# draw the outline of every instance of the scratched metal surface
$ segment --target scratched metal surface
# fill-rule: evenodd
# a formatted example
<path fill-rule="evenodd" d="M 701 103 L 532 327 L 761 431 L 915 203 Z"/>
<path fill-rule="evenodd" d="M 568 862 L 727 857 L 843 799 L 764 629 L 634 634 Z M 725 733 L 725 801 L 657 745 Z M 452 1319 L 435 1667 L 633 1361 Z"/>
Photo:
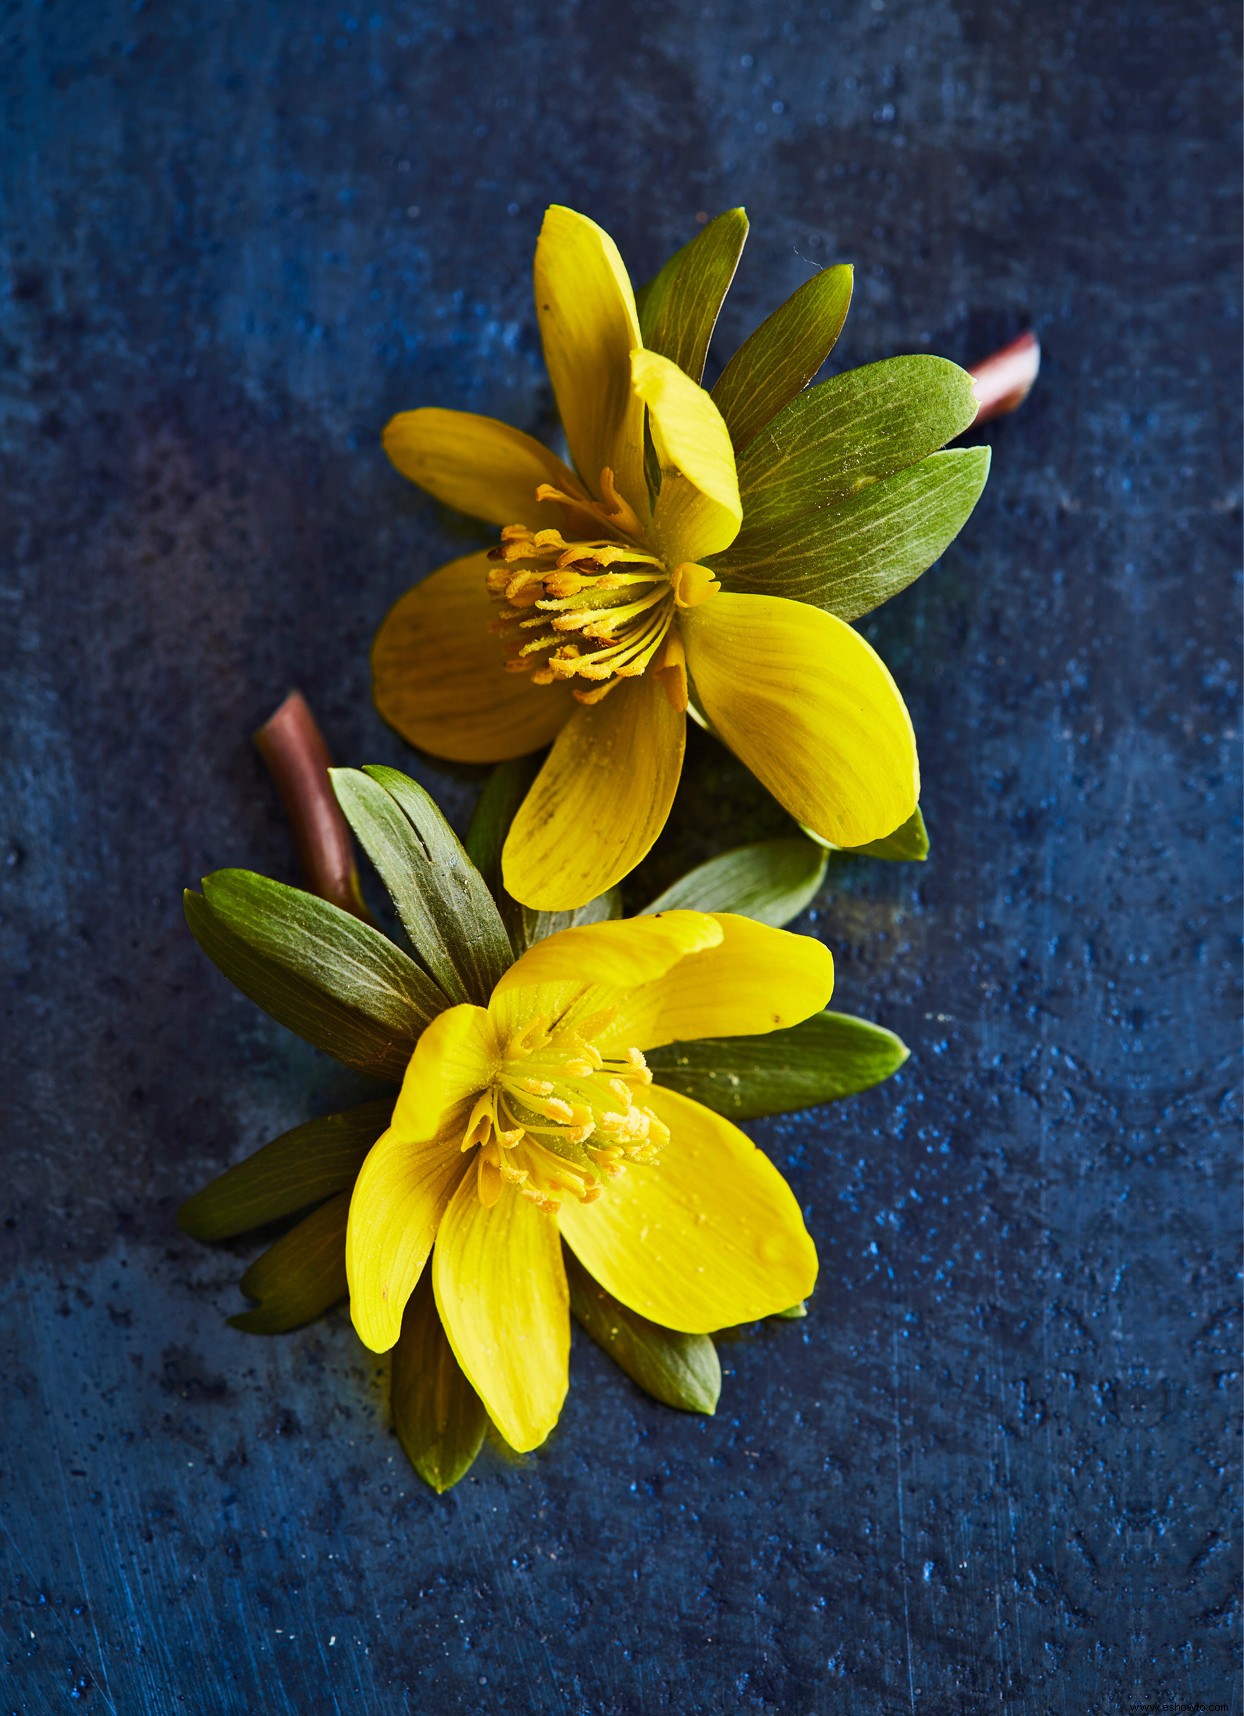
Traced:
<path fill-rule="evenodd" d="M 834 6 L 329 3 L 74 4 L 4 8 L 3 280 L 4 1138 L 0 1368 L 4 1374 L 0 1711 L 174 1712 L 976 1712 L 1078 1716 L 1160 1696 L 1236 1702 L 1234 1026 L 1236 655 L 1230 581 L 1238 550 L 1235 10 L 1222 5 L 843 0 Z M 529 255 L 543 204 L 555 198 L 602 219 L 643 276 L 711 210 L 746 202 L 755 231 L 717 346 L 724 352 L 817 264 L 854 259 L 859 289 L 839 363 L 928 348 L 967 362 L 1034 320 L 1047 349 L 1041 386 L 1022 415 L 994 426 L 995 472 L 976 519 L 939 568 L 870 624 L 908 694 L 921 735 L 934 854 L 928 867 L 841 867 L 805 924 L 837 950 L 841 1004 L 897 1027 L 915 1052 L 892 1086 L 831 1111 L 756 1127 L 802 1198 L 823 1262 L 810 1317 L 728 1343 L 720 1414 L 700 1421 L 651 1405 L 580 1338 L 563 1425 L 521 1464 L 488 1446 L 469 1480 L 439 1502 L 406 1472 L 385 1422 L 379 1372 L 340 1316 L 267 1343 L 226 1328 L 246 1247 L 202 1248 L 173 1228 L 178 1199 L 245 1149 L 360 1088 L 227 990 L 182 927 L 179 889 L 222 863 L 292 875 L 287 835 L 247 736 L 292 682 L 307 691 L 341 759 L 406 763 L 463 819 L 476 786 L 411 760 L 368 708 L 365 649 L 386 604 L 461 539 L 385 466 L 376 432 L 393 409 L 430 401 L 551 427 L 529 296 Z M 707 746 L 656 874 L 764 823 L 768 812 Z"/>

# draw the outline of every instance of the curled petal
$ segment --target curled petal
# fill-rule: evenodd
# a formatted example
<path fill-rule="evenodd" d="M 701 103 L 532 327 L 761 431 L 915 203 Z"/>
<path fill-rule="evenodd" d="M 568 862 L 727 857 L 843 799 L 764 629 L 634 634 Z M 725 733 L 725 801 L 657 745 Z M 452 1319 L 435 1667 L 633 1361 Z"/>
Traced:
<path fill-rule="evenodd" d="M 630 355 L 634 390 L 648 407 L 651 432 L 664 477 L 653 517 L 653 534 L 669 563 L 694 562 L 728 548 L 740 529 L 742 513 L 734 455 L 728 430 L 711 396 L 687 377 L 675 364 L 653 352 L 638 350 Z"/>

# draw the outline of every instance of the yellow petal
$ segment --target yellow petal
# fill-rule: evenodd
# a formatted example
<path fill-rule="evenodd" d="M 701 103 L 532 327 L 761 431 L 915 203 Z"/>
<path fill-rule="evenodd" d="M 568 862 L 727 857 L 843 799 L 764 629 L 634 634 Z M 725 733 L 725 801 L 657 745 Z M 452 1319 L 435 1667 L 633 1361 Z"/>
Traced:
<path fill-rule="evenodd" d="M 690 672 L 707 717 L 716 732 L 788 811 L 822 838 L 838 846 L 855 847 L 889 834 L 911 816 L 919 796 L 919 773 L 912 722 L 890 673 L 870 645 L 846 623 L 819 609 L 784 598 L 723 593 L 681 616 Z"/>
<path fill-rule="evenodd" d="M 621 683 L 596 705 L 580 705 L 564 727 L 512 825 L 503 852 L 504 885 L 515 898 L 536 909 L 558 910 L 578 908 L 619 881 L 645 856 L 665 824 L 680 776 L 685 740 L 685 715 L 674 708 L 659 678 L 651 673 Z"/>
<path fill-rule="evenodd" d="M 643 1100 L 668 1127 L 671 1135 L 656 1164 L 631 1163 L 594 1204 L 563 1203 L 560 1213 L 561 1234 L 590 1273 L 623 1304 L 664 1326 L 684 1332 L 704 1333 L 782 1311 L 810 1294 L 817 1274 L 816 1254 L 796 1200 L 780 1173 L 737 1127 L 688 1098 L 654 1085 L 643 1092 Z"/>
<path fill-rule="evenodd" d="M 543 482 L 574 495 L 580 487 L 567 465 L 532 437 L 491 417 L 435 408 L 424 408 L 399 414 L 390 420 L 383 433 L 383 447 L 397 470 L 448 506 L 500 526 L 518 522 L 535 529 L 560 526 L 560 512 L 555 504 L 536 502 L 536 490 Z"/>
<path fill-rule="evenodd" d="M 642 342 L 629 276 L 613 241 L 598 225 L 568 208 L 555 205 L 547 209 L 537 246 L 534 271 L 535 297 L 547 365 L 572 457 L 582 478 L 597 496 L 602 496 L 601 472 L 611 467 L 620 492 L 632 507 L 647 515 L 647 494 L 643 471 L 643 408 L 630 385 L 630 352 Z"/>
<path fill-rule="evenodd" d="M 696 949 L 716 946 L 723 930 L 713 917 L 693 911 L 675 910 L 648 918 L 612 921 L 570 928 L 543 939 L 528 949 L 497 984 L 488 1007 L 498 1036 L 503 1042 L 538 1017 L 574 1018 L 617 1006 L 635 988 L 646 994 L 648 984 Z"/>
<path fill-rule="evenodd" d="M 831 951 L 815 939 L 768 926 L 735 914 L 714 914 L 724 936 L 718 944 L 688 954 L 664 974 L 631 991 L 599 1045 L 650 1049 L 670 1042 L 765 1033 L 794 1025 L 824 1009 L 833 993 L 834 969 Z"/>
<path fill-rule="evenodd" d="M 635 393 L 647 404 L 652 435 L 663 475 L 650 532 L 667 563 L 694 562 L 727 548 L 739 531 L 742 513 L 734 455 L 728 430 L 712 398 L 671 361 L 653 352 L 637 350 L 630 356 Z"/>
<path fill-rule="evenodd" d="M 435 1137 L 460 1107 L 489 1083 L 500 1065 L 500 1051 L 487 1009 L 462 1003 L 438 1015 L 422 1034 L 407 1069 L 392 1118 L 392 1128 L 408 1140 L 419 1141 Z"/>
<path fill-rule="evenodd" d="M 475 1173 L 467 1174 L 440 1224 L 433 1262 L 433 1279 L 438 1310 L 456 1359 L 505 1440 L 520 1453 L 540 1445 L 556 1423 L 568 1386 L 569 1324 L 568 1290 L 555 1218 L 507 1185 L 490 1208 L 478 1199 Z"/>
<path fill-rule="evenodd" d="M 432 1248 L 442 1215 L 465 1168 L 457 1136 L 414 1144 L 391 1128 L 377 1141 L 363 1163 L 351 1198 L 346 1238 L 346 1264 L 352 1321 L 362 1342 L 376 1352 L 389 1350 L 399 1337 L 403 1312 Z"/>
<path fill-rule="evenodd" d="M 589 984 L 633 988 L 662 976 L 687 956 L 721 944 L 726 917 L 678 909 L 648 917 L 607 921 L 572 927 L 552 934 L 531 946 L 497 983 L 493 997 L 533 984 L 574 980 Z"/>
<path fill-rule="evenodd" d="M 481 552 L 447 564 L 407 592 L 388 613 L 374 641 L 372 656 L 374 697 L 380 714 L 410 743 L 437 756 L 464 762 L 497 762 L 524 755 L 550 742 L 577 705 L 564 685 L 536 686 L 526 674 L 506 672 L 501 641 L 488 629 L 498 613 L 485 586 L 490 560 Z"/>

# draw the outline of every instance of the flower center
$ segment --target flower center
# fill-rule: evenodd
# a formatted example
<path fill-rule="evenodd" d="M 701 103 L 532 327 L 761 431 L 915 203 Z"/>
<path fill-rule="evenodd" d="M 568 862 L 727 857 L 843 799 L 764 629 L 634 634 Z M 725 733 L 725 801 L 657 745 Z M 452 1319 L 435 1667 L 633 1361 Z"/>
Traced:
<path fill-rule="evenodd" d="M 580 702 L 596 703 L 625 678 L 641 676 L 661 651 L 675 615 L 675 583 L 661 561 L 637 545 L 604 540 L 568 543 L 557 529 L 533 530 L 513 524 L 502 531 L 502 543 L 489 556 L 499 563 L 488 574 L 488 588 L 502 609 L 492 629 L 501 635 L 510 671 L 530 672 L 536 684 L 575 679 L 574 694 Z"/>
<path fill-rule="evenodd" d="M 545 1210 L 555 1210 L 567 1195 L 589 1203 L 600 1197 L 605 1181 L 623 1173 L 627 1161 L 654 1162 L 669 1133 L 654 1113 L 636 1100 L 636 1092 L 651 1083 L 651 1074 L 638 1048 L 606 1058 L 589 1038 L 608 1024 L 611 1014 L 599 1014 L 572 1027 L 545 1017 L 534 1020 L 506 1044 L 500 1072 L 475 1101 L 466 1126 L 461 1149 L 478 1148 L 478 1191 L 484 1205 L 494 1205 L 506 1182 Z"/>

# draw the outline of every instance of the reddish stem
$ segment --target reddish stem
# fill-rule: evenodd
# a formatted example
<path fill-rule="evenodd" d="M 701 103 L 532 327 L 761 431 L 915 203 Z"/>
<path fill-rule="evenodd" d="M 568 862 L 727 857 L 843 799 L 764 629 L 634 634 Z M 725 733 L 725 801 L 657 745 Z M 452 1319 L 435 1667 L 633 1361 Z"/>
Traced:
<path fill-rule="evenodd" d="M 280 793 L 308 886 L 316 894 L 368 922 L 371 917 L 362 898 L 349 828 L 333 792 L 328 772 L 331 761 L 324 738 L 302 694 L 293 690 L 253 738 Z"/>
<path fill-rule="evenodd" d="M 1030 330 L 970 368 L 978 404 L 974 426 L 1013 411 L 1023 403 L 1036 379 L 1040 364 L 1040 346 L 1036 334 Z"/>

